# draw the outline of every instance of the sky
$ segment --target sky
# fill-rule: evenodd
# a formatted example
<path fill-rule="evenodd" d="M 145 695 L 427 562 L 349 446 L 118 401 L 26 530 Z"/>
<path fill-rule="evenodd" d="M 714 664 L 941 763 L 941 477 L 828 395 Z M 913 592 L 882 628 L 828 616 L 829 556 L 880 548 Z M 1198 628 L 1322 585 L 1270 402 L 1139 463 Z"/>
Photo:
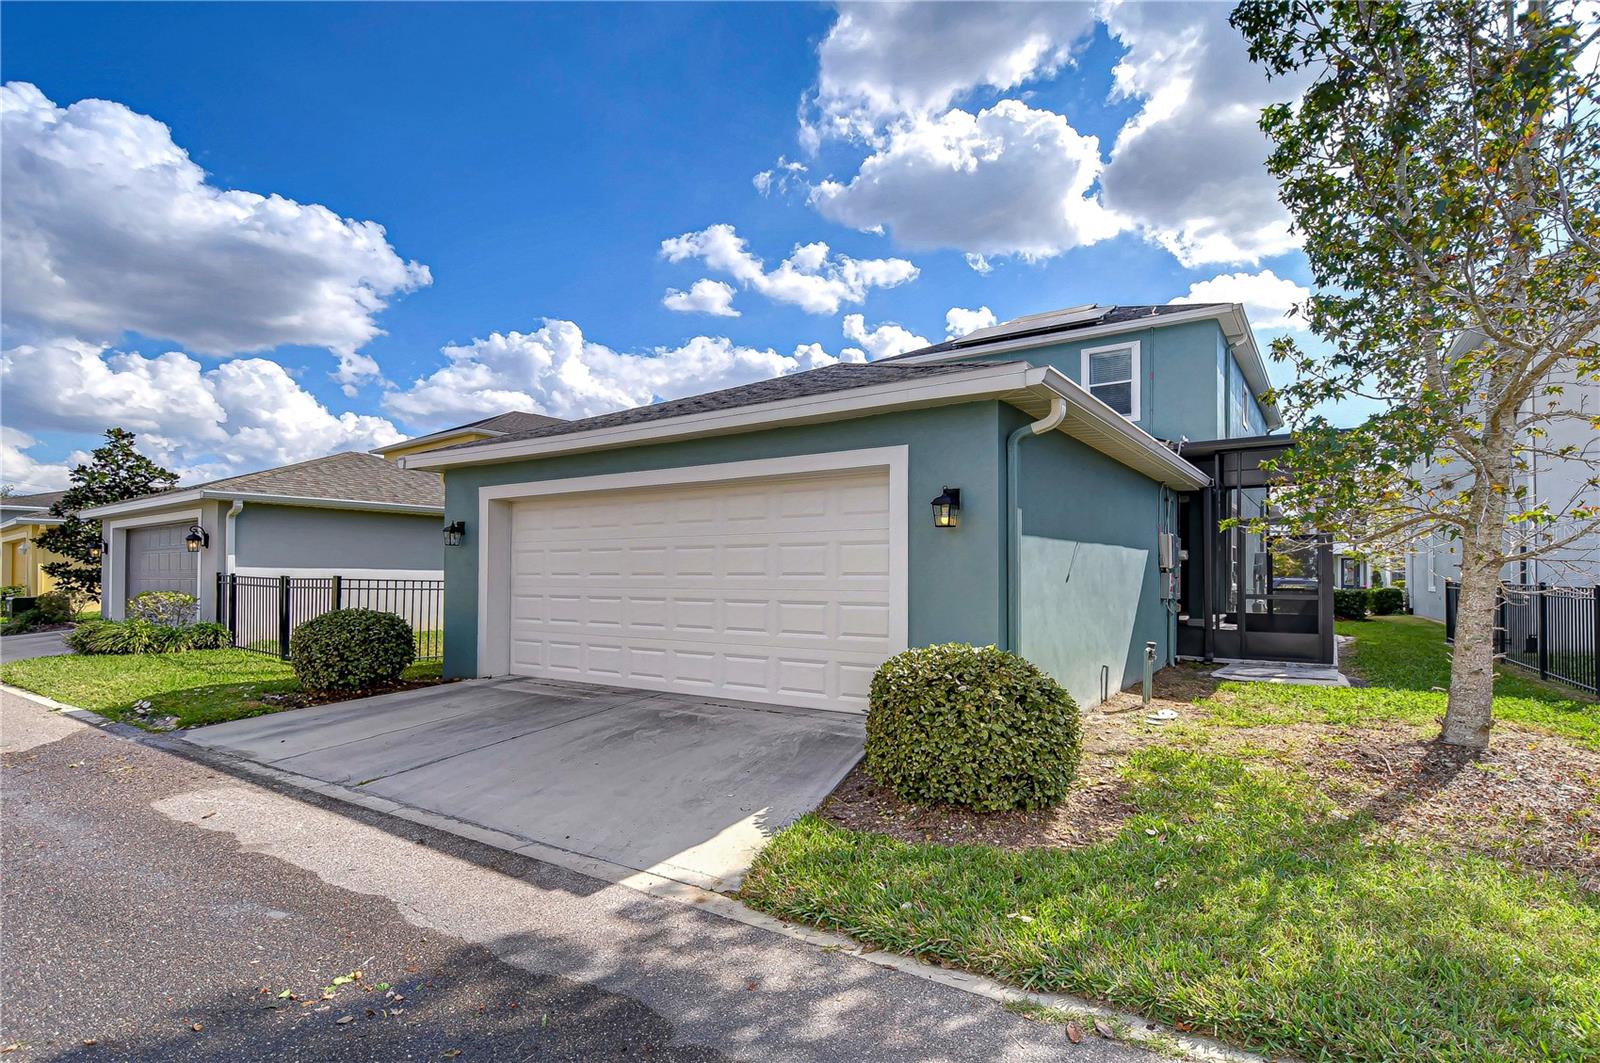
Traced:
<path fill-rule="evenodd" d="M 58 489 L 107 425 L 120 425 L 188 483 L 384 443 L 515 408 L 575 418 L 844 361 L 885 357 L 1019 315 L 1075 304 L 1243 301 L 1263 343 L 1296 325 L 1285 311 L 1308 294 L 1309 272 L 1265 168 L 1259 109 L 1300 89 L 1252 68 L 1221 4 L 44 5 L 6 2 L 0 16 L 0 480 L 22 491 Z"/>

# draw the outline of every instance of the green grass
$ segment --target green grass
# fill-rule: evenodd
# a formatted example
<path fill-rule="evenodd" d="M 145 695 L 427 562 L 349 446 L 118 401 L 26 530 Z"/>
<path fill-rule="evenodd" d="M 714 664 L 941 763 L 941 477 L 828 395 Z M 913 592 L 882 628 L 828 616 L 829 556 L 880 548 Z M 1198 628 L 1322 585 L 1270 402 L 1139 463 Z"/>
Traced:
<path fill-rule="evenodd" d="M 810 815 L 779 834 L 759 856 L 740 893 L 749 904 L 786 918 L 838 930 L 876 946 L 988 974 L 1029 989 L 1081 994 L 1265 1051 L 1316 1060 L 1600 1060 L 1600 900 L 1563 875 L 1532 872 L 1474 855 L 1389 838 L 1363 813 L 1341 814 L 1306 774 L 1256 758 L 1177 746 L 1195 737 L 1175 728 L 1163 744 L 1134 753 L 1122 768 L 1135 812 L 1111 841 L 1075 849 L 1026 849 L 915 844 L 843 829 Z M 1354 661 L 1371 686 L 1353 689 L 1227 684 L 1200 704 L 1213 716 L 1198 726 L 1261 727 L 1307 722 L 1362 724 L 1396 721 L 1432 729 L 1443 708 L 1448 665 L 1440 627 L 1405 616 L 1341 625 L 1358 639 Z M 1550 731 L 1592 748 L 1600 745 L 1596 704 L 1578 694 L 1513 673 L 1498 681 L 1496 707 L 1499 719 Z"/>
<path fill-rule="evenodd" d="M 1445 711 L 1449 678 L 1449 651 L 1440 625 L 1416 617 L 1396 616 L 1357 622 L 1339 622 L 1339 632 L 1357 638 L 1350 664 L 1371 684 L 1365 687 L 1331 688 L 1260 684 L 1222 683 L 1218 696 L 1203 702 L 1213 723 L 1247 727 L 1308 722 L 1361 725 L 1394 720 L 1431 728 Z M 1592 749 L 1600 749 L 1600 705 L 1578 690 L 1541 681 L 1506 665 L 1497 678 L 1494 710 L 1498 721 L 1534 727 L 1566 737 Z"/>
<path fill-rule="evenodd" d="M 139 699 L 151 701 L 150 719 L 176 715 L 181 727 L 192 727 L 280 711 L 286 706 L 260 700 L 262 695 L 291 692 L 300 689 L 288 664 L 275 658 L 236 649 L 141 655 L 53 656 L 13 662 L 0 666 L 0 681 L 128 723 L 143 724 L 131 708 Z M 415 664 L 404 673 L 407 679 L 439 678 L 439 663 Z"/>

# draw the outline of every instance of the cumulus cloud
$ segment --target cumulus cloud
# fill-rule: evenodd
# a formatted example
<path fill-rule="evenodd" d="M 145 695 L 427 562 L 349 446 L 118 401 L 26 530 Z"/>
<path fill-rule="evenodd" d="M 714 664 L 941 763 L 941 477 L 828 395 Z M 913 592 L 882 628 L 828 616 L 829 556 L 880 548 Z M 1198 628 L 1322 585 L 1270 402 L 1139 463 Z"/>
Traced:
<path fill-rule="evenodd" d="M 884 323 L 870 329 L 866 326 L 864 316 L 858 313 L 846 315 L 841 322 L 844 337 L 858 346 L 869 360 L 889 357 L 929 346 L 930 341 L 894 323 Z"/>
<path fill-rule="evenodd" d="M 687 291 L 669 289 L 662 299 L 662 305 L 671 310 L 688 313 L 705 313 L 713 316 L 734 317 L 740 316 L 740 311 L 731 306 L 735 290 L 728 283 L 709 279 L 697 280 Z"/>
<path fill-rule="evenodd" d="M 858 135 L 872 138 L 880 122 L 906 115 L 932 115 L 978 86 L 1004 91 L 1058 72 L 1071 58 L 1074 46 L 1094 28 L 1094 8 L 1087 4 L 982 3 L 903 4 L 849 3 L 840 5 L 838 17 L 819 48 L 819 73 L 815 104 L 818 124 L 810 135 Z"/>
<path fill-rule="evenodd" d="M 729 274 L 741 284 L 773 300 L 798 306 L 811 314 L 834 314 L 846 303 L 861 304 L 871 289 L 897 286 L 917 278 L 919 269 L 906 259 L 858 259 L 830 252 L 829 244 L 819 242 L 795 246 L 790 256 L 774 269 L 767 270 L 762 259 L 753 254 L 731 224 L 715 224 L 703 230 L 663 240 L 660 252 L 672 263 L 696 258 L 712 269 Z"/>
<path fill-rule="evenodd" d="M 1289 316 L 1290 309 L 1310 297 L 1311 293 L 1308 288 L 1291 280 L 1278 277 L 1271 269 L 1253 273 L 1240 272 L 1220 275 L 1191 284 L 1187 295 L 1170 302 L 1233 302 L 1243 304 L 1254 327 L 1266 329 L 1287 328 L 1304 330 L 1307 326 L 1303 320 Z"/>
<path fill-rule="evenodd" d="M 0 352 L 0 387 L 4 387 L 7 419 L 38 428 L 97 433 L 111 423 L 138 433 L 142 450 L 193 480 L 279 465 L 346 450 L 363 450 L 400 440 L 403 436 L 386 418 L 349 413 L 334 414 L 273 360 L 239 357 L 208 368 L 187 353 L 169 352 L 154 357 L 110 350 L 101 345 L 74 339 L 60 339 L 38 344 L 22 344 Z"/>
<path fill-rule="evenodd" d="M 292 344 L 326 347 L 339 358 L 338 380 L 352 385 L 377 375 L 377 365 L 356 351 L 380 331 L 374 319 L 392 296 L 431 283 L 427 267 L 397 256 L 380 224 L 341 217 L 324 206 L 215 186 L 172 137 L 168 126 L 117 103 L 89 98 L 60 108 L 30 83 L 0 86 L 0 268 L 4 270 L 6 322 L 40 336 L 64 334 L 112 342 L 126 330 L 176 342 L 196 353 L 219 356 Z"/>
<path fill-rule="evenodd" d="M 0 483 L 12 488 L 17 494 L 29 494 L 63 489 L 69 486 L 68 475 L 70 470 L 68 464 L 40 462 L 25 452 L 38 443 L 35 438 L 13 427 L 0 425 Z"/>
<path fill-rule="evenodd" d="M 1126 223 L 1099 203 L 1093 192 L 1101 166 L 1097 138 L 1079 133 L 1060 115 L 1008 99 L 974 115 L 955 108 L 932 118 L 913 118 L 891 130 L 884 145 L 865 159 L 850 182 L 824 181 L 814 186 L 811 201 L 825 218 L 860 229 L 882 224 L 898 242 L 913 248 L 953 247 L 981 257 L 968 261 L 982 273 L 989 265 L 981 256 L 1014 254 L 1038 260 L 1115 235 Z"/>
<path fill-rule="evenodd" d="M 389 393 L 383 401 L 388 412 L 417 427 L 436 427 L 514 408 L 536 411 L 563 418 L 579 418 L 664 400 L 692 395 L 831 364 L 837 360 L 816 344 L 801 345 L 789 356 L 770 349 L 743 347 L 723 337 L 696 336 L 677 348 L 658 347 L 642 353 L 619 352 L 587 339 L 576 322 L 548 318 L 540 329 L 527 333 L 513 331 L 443 348 L 446 364 L 407 388 Z"/>
<path fill-rule="evenodd" d="M 1269 103 L 1296 97 L 1309 75 L 1293 75 L 1269 84 L 1261 68 L 1249 62 L 1242 37 L 1227 24 L 1227 5 L 1188 5 L 1116 4 L 1105 11 L 1108 29 L 1127 50 L 1114 71 L 1116 96 L 1144 101 L 1141 112 L 1120 131 L 1101 181 L 1103 200 L 1109 208 L 1136 220 L 1142 231 L 1188 266 L 1216 262 L 1253 262 L 1294 249 L 1299 243 L 1290 230 L 1289 217 L 1277 199 L 1277 184 L 1264 167 L 1270 144 L 1258 126 L 1259 110 Z"/>
<path fill-rule="evenodd" d="M 981 306 L 976 309 L 953 307 L 946 312 L 946 334 L 948 339 L 956 339 L 978 330 L 998 324 L 996 316 L 987 306 Z"/>

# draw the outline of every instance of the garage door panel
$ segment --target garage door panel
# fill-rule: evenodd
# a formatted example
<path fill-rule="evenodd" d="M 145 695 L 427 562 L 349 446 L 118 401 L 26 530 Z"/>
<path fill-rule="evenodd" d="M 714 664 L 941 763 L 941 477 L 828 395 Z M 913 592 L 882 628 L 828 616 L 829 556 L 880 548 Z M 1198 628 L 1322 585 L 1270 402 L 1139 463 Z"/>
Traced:
<path fill-rule="evenodd" d="M 512 672 L 763 701 L 862 711 L 871 674 L 883 659 L 902 647 L 890 644 L 899 605 L 891 601 L 888 476 L 880 471 L 531 499 L 512 505 L 511 667 Z"/>
<path fill-rule="evenodd" d="M 185 522 L 164 525 L 129 528 L 125 538 L 126 592 L 128 599 L 149 591 L 175 591 L 192 595 L 197 594 L 198 553 L 189 553 L 184 540 L 190 525 Z"/>

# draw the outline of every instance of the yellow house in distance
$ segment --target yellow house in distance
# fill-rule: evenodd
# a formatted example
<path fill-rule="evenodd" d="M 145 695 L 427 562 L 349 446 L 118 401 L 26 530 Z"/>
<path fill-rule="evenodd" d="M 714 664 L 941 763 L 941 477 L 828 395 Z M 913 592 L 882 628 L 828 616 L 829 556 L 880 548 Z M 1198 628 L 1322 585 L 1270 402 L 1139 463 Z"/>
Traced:
<path fill-rule="evenodd" d="M 59 556 L 39 547 L 33 540 L 48 528 L 61 523 L 61 518 L 50 516 L 49 507 L 62 497 L 63 492 L 11 496 L 0 500 L 0 586 L 21 588 L 19 593 L 24 596 L 34 596 L 53 589 L 56 581 L 42 567 L 47 561 L 60 560 Z"/>
<path fill-rule="evenodd" d="M 369 452 L 393 462 L 404 456 L 461 444 L 482 441 L 509 434 L 527 432 L 562 423 L 558 418 L 521 411 L 511 411 L 422 436 L 409 438 L 387 446 L 374 449 Z"/>

